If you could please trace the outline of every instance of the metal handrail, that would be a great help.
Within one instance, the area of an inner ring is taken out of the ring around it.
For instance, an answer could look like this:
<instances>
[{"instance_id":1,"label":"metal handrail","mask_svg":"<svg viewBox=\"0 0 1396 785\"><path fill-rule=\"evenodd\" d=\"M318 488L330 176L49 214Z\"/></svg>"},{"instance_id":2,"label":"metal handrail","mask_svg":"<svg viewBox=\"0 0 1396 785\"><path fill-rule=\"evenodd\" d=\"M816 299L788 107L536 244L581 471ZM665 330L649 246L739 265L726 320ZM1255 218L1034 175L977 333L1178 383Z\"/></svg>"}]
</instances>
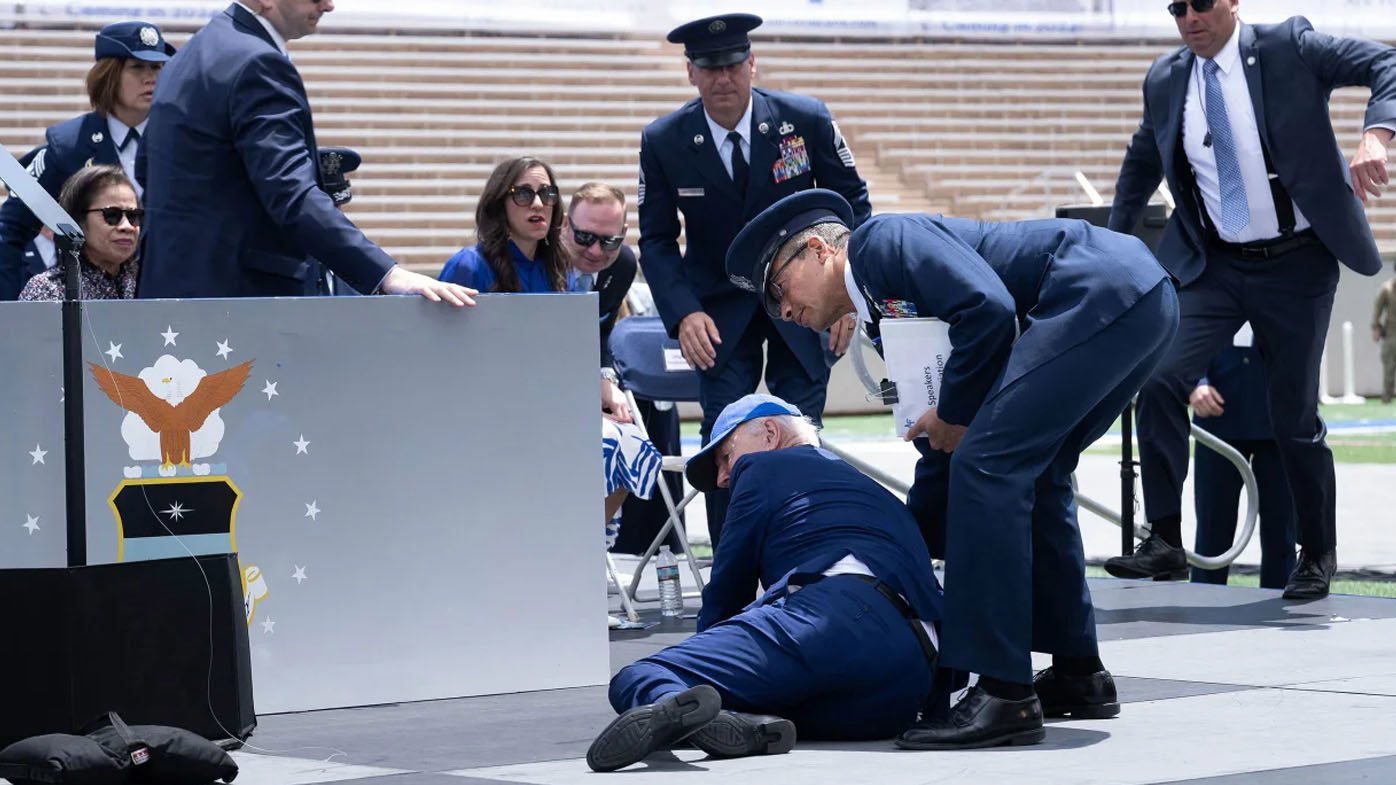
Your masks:
<instances>
[{"instance_id":1,"label":"metal handrail","mask_svg":"<svg viewBox=\"0 0 1396 785\"><path fill-rule=\"evenodd\" d=\"M1241 475L1246 490L1247 504L1240 535L1226 551L1217 556L1204 556L1185 548L1188 563L1198 568L1211 570L1229 566L1244 550L1253 536L1257 525L1259 493L1253 470L1244 456L1224 441L1196 424L1191 424L1192 437L1200 444L1215 451L1234 465ZM872 466L830 443L824 441L824 447L845 460L855 464L866 474L890 489L905 496L909 491L910 485ZM856 374L872 396L881 401L880 386L866 366L861 350L864 345L872 348L872 344L861 328L850 351ZM1122 526L1122 515L1079 491L1074 495L1078 506L1118 526ZM1141 540L1148 534L1145 527L1135 526L1134 538ZM1078 489L1074 472L1071 478L1073 489Z\"/></svg>"}]
</instances>

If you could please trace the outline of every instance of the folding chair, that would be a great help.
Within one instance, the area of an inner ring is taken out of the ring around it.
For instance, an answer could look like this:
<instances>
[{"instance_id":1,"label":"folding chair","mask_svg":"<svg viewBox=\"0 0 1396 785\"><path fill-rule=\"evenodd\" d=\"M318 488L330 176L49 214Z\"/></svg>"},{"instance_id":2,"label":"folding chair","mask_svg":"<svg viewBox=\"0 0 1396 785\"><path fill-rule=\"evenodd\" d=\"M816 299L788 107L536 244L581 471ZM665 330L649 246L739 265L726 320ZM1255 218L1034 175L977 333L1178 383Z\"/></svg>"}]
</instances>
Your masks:
<instances>
[{"instance_id":1,"label":"folding chair","mask_svg":"<svg viewBox=\"0 0 1396 785\"><path fill-rule=\"evenodd\" d=\"M637 400L680 402L696 402L698 398L698 375L682 358L677 341L669 339L660 318L652 316L632 316L618 322L610 335L609 343L622 389L632 412L638 411ZM621 587L610 552L606 554L607 570L620 589L621 602L630 618L635 619L633 603L642 601L635 595L643 570L672 532L677 531L683 543L687 561L697 590L683 593L684 598L700 597L704 582L680 515L699 492L690 488L681 501L675 503L667 482L662 479L656 484L670 515L641 558L628 586ZM686 462L681 456L663 456L662 471L683 473ZM638 416L633 419L645 438L650 438L642 420Z\"/></svg>"}]
</instances>

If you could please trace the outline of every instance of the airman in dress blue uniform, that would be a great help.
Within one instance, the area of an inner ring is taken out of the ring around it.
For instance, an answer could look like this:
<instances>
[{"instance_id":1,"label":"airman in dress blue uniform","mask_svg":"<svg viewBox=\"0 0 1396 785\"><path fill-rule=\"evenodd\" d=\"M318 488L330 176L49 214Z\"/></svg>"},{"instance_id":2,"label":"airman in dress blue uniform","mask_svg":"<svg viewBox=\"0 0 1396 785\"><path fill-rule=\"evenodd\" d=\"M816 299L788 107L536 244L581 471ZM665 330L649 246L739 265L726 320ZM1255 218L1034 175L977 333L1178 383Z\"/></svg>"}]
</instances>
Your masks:
<instances>
[{"instance_id":1,"label":"airman in dress blue uniform","mask_svg":"<svg viewBox=\"0 0 1396 785\"><path fill-rule=\"evenodd\" d=\"M768 395L748 395L726 407L716 421L713 440L688 463L688 479L699 490L731 486L728 533L715 552L712 576L704 591L697 635L624 668L611 680L610 699L619 716L595 739L587 758L595 770L612 770L640 760L651 751L688 736L700 748L717 757L784 752L793 746L796 737L843 739L889 738L912 723L930 695L941 596L928 553L904 504L876 483L819 446L814 428L789 403ZM758 580L767 591L752 603Z\"/></svg>"},{"instance_id":2,"label":"airman in dress blue uniform","mask_svg":"<svg viewBox=\"0 0 1396 785\"><path fill-rule=\"evenodd\" d=\"M762 378L763 344L766 350L765 377L767 387L818 421L824 408L829 363L823 338L817 333L769 319L757 306L756 299L728 284L722 263L731 240L748 220L782 197L817 185L840 192L853 206L858 223L871 214L866 185L858 174L851 151L825 105L815 98L751 87L756 65L747 33L762 22L752 14L730 14L691 21L669 32L668 41L685 45L689 78L701 96L651 123L641 135L639 194L640 261L666 328L679 342L686 360L701 371L702 436L709 439L715 418L727 404L755 390ZM714 544L719 543L726 502L725 490L707 495L708 525ZM841 355L855 325L850 317L835 326L826 346ZM680 254L680 212L687 250Z\"/></svg>"},{"instance_id":3,"label":"airman in dress blue uniform","mask_svg":"<svg viewBox=\"0 0 1396 785\"><path fill-rule=\"evenodd\" d=\"M1167 273L1139 240L1068 219L996 223L919 214L877 216L849 233L854 213L838 193L816 189L785 198L756 218L735 240L726 260L732 281L762 296L767 312L818 330L854 308L867 323L900 316L933 317L948 323L952 352L944 367L939 406L929 410L906 434L949 456L944 471L932 476L918 470L917 483L943 481L947 597L942 625L941 666L980 674L979 683L942 719L925 720L898 737L901 747L934 749L1034 743L1043 739L1042 716L1109 717L1119 711L1113 680L1100 663L1070 476L1084 447L1103 434L1167 350L1177 325L1177 297ZM1052 652L1054 665L1033 679L1030 651Z\"/></svg>"},{"instance_id":4,"label":"airman in dress blue uniform","mask_svg":"<svg viewBox=\"0 0 1396 785\"><path fill-rule=\"evenodd\" d=\"M119 71L98 81L119 80L115 95L106 92L102 84L92 95L94 110L47 128L44 143L20 159L31 175L56 199L68 177L90 164L121 164L134 184L133 164L149 106L149 94L143 94L144 81L153 85L156 71L176 52L155 25L139 21L124 21L105 26L95 35L93 72L107 68L109 57L122 64ZM15 300L28 278L22 272L26 248L39 232L42 224L19 199L7 199L0 207L0 300ZM97 99L116 101L115 106L100 106ZM121 81L130 78L129 86Z\"/></svg>"}]
</instances>

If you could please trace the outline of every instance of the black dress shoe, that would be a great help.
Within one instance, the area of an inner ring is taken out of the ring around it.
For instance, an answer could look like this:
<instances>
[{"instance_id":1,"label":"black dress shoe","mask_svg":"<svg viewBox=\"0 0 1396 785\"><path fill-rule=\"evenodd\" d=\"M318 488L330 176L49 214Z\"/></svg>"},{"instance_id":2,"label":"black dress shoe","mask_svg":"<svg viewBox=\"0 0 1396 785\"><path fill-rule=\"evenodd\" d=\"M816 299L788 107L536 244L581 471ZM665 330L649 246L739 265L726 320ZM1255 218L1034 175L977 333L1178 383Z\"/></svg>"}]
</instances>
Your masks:
<instances>
[{"instance_id":1,"label":"black dress shoe","mask_svg":"<svg viewBox=\"0 0 1396 785\"><path fill-rule=\"evenodd\" d=\"M1108 559L1103 566L1110 575L1121 578L1152 578L1156 580L1181 580L1187 578L1187 566L1186 555L1183 548L1170 545L1155 535L1151 535L1138 545L1132 556L1121 556Z\"/></svg>"},{"instance_id":2,"label":"black dress shoe","mask_svg":"<svg viewBox=\"0 0 1396 785\"><path fill-rule=\"evenodd\" d=\"M682 740L714 719L719 714L721 702L718 692L710 685L700 685L684 691L667 695L655 703L630 709L622 713L599 734L588 749L586 760L591 769L598 772L613 771L641 760L652 752Z\"/></svg>"},{"instance_id":3,"label":"black dress shoe","mask_svg":"<svg viewBox=\"0 0 1396 785\"><path fill-rule=\"evenodd\" d=\"M1336 553L1332 550L1316 555L1310 555L1308 550L1301 551L1299 560L1281 596L1286 599L1299 599L1303 600L1320 599L1329 594L1331 580L1336 570Z\"/></svg>"},{"instance_id":4,"label":"black dress shoe","mask_svg":"<svg viewBox=\"0 0 1396 785\"><path fill-rule=\"evenodd\" d=\"M793 721L775 716L750 714L723 710L717 717L690 736L688 741L712 757L723 758L786 753L792 749L796 740L796 729Z\"/></svg>"},{"instance_id":5,"label":"black dress shoe","mask_svg":"<svg viewBox=\"0 0 1396 785\"><path fill-rule=\"evenodd\" d=\"M903 749L926 750L966 749L1009 745L1039 744L1045 737L1041 704L1035 695L1017 701L991 696L976 684L951 710L948 719L921 721L902 733L894 743Z\"/></svg>"},{"instance_id":6,"label":"black dress shoe","mask_svg":"<svg viewBox=\"0 0 1396 785\"><path fill-rule=\"evenodd\" d=\"M1113 717L1119 714L1120 710L1115 683L1110 673L1102 670L1086 675L1077 676L1061 674L1050 667L1035 675L1033 686L1042 706L1042 712L1045 717L1060 717L1069 715L1079 719L1101 719Z\"/></svg>"}]
</instances>

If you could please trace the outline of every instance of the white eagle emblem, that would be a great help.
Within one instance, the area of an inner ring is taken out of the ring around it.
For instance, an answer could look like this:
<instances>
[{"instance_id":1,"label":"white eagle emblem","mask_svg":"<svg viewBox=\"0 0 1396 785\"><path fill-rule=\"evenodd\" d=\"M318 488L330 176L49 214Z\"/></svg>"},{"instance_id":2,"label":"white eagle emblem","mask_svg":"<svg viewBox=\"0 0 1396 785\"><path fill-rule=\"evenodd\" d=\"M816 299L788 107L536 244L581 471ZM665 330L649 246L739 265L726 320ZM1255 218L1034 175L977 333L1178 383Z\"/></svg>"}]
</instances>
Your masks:
<instances>
[{"instance_id":1,"label":"white eagle emblem","mask_svg":"<svg viewBox=\"0 0 1396 785\"><path fill-rule=\"evenodd\" d=\"M154 27L148 26L140 28L139 35L142 44L148 47L156 47L159 43L159 33Z\"/></svg>"}]
</instances>

